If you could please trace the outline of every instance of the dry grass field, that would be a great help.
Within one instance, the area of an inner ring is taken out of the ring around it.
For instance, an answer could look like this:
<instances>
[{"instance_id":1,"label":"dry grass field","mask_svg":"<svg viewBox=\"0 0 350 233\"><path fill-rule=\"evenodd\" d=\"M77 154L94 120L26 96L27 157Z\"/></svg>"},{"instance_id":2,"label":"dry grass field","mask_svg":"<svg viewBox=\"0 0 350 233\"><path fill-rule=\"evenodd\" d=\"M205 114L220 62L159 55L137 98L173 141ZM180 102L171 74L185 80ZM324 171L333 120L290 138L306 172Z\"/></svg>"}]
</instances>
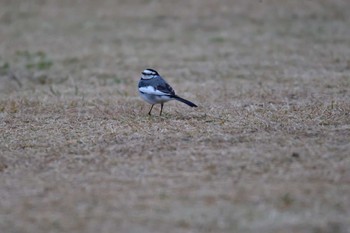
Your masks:
<instances>
[{"instance_id":1,"label":"dry grass field","mask_svg":"<svg viewBox=\"0 0 350 233\"><path fill-rule=\"evenodd\" d=\"M0 0L0 233L108 233L112 232L155 233L257 232L262 233L349 233L350 228L350 2L346 0L200 0L161 1L157 0L84 1L24 0L20 1ZM158 116L160 106L155 106L152 117L147 115L150 106L139 98L137 88L140 72L146 68L156 68L181 96L195 102L199 107L194 109L175 101L166 103L162 117Z\"/></svg>"}]
</instances>

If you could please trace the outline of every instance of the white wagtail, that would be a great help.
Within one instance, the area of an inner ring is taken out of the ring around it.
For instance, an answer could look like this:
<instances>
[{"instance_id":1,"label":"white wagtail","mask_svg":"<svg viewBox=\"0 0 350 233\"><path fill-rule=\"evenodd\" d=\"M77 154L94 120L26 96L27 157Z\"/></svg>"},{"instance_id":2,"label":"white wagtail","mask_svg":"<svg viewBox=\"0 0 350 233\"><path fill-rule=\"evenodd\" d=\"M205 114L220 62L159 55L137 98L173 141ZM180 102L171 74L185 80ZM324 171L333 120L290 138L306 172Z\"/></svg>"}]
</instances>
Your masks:
<instances>
[{"instance_id":1,"label":"white wagtail","mask_svg":"<svg viewBox=\"0 0 350 233\"><path fill-rule=\"evenodd\" d=\"M156 70L150 69L145 69L142 73L141 78L138 85L140 95L144 100L152 105L150 110L147 114L151 115L152 107L156 104L161 104L160 116L161 116L163 108L164 103L171 100L177 100L186 104L193 108L198 106L191 102L176 95L172 87L160 76Z\"/></svg>"}]
</instances>

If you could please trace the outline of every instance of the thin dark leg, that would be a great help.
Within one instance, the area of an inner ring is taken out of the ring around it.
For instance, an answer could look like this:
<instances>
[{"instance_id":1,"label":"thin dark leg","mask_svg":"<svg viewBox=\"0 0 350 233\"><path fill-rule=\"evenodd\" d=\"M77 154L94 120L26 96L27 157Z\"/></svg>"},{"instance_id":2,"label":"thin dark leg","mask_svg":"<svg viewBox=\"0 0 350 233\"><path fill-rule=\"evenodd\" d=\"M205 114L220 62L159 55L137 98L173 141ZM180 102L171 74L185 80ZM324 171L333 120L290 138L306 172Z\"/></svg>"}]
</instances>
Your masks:
<instances>
[{"instance_id":1,"label":"thin dark leg","mask_svg":"<svg viewBox=\"0 0 350 233\"><path fill-rule=\"evenodd\" d=\"M152 105L149 112L148 111L148 115L151 115L151 112L154 105Z\"/></svg>"},{"instance_id":2,"label":"thin dark leg","mask_svg":"<svg viewBox=\"0 0 350 233\"><path fill-rule=\"evenodd\" d=\"M161 104L160 117L162 115L163 105L165 104L161 103Z\"/></svg>"}]
</instances>

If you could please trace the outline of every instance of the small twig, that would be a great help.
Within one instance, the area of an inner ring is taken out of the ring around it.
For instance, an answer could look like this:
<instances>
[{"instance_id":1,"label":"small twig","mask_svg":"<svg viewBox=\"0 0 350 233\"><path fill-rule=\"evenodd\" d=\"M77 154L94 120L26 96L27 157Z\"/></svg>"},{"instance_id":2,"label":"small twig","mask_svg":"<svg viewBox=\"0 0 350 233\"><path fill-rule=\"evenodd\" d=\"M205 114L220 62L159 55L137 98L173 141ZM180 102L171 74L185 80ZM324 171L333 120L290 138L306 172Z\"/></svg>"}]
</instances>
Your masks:
<instances>
[{"instance_id":1,"label":"small twig","mask_svg":"<svg viewBox=\"0 0 350 233\"><path fill-rule=\"evenodd\" d=\"M22 87L22 84L15 74L13 72L9 71L8 73L8 77L13 80L17 83L19 87Z\"/></svg>"},{"instance_id":2,"label":"small twig","mask_svg":"<svg viewBox=\"0 0 350 233\"><path fill-rule=\"evenodd\" d=\"M54 90L53 86L51 85L50 84L49 88L52 94L56 96L61 96L61 93L58 91Z\"/></svg>"}]
</instances>

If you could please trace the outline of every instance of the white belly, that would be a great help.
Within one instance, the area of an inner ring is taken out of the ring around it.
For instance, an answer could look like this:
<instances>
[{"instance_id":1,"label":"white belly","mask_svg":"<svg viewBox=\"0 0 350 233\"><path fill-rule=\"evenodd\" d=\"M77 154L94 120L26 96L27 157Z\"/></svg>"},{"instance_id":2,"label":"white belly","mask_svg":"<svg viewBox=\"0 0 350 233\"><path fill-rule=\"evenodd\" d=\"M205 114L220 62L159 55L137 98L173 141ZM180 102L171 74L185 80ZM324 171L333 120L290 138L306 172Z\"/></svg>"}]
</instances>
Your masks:
<instances>
[{"instance_id":1,"label":"white belly","mask_svg":"<svg viewBox=\"0 0 350 233\"><path fill-rule=\"evenodd\" d=\"M140 96L147 102L153 105L153 104L157 104L164 103L168 101L172 100L172 98L168 96L164 95L154 95L143 93L140 92Z\"/></svg>"}]
</instances>

